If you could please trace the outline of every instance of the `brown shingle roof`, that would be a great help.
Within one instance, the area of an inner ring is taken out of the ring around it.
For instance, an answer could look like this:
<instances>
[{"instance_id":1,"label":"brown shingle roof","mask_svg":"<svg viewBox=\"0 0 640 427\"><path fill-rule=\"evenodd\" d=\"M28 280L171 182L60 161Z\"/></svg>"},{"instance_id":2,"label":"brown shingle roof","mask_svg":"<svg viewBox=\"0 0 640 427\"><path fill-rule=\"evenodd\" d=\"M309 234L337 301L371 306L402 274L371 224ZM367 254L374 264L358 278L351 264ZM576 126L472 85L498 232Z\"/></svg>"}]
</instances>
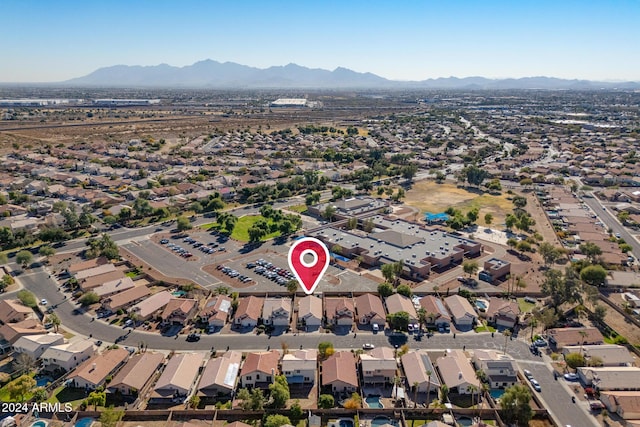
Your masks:
<instances>
[{"instance_id":1,"label":"brown shingle roof","mask_svg":"<svg viewBox=\"0 0 640 427\"><path fill-rule=\"evenodd\" d=\"M115 349L109 350L99 355L96 355L87 360L76 369L70 377L70 379L82 379L88 383L98 386L103 383L107 376L122 363L124 362L129 355L129 352L123 348L119 348Z\"/></svg>"},{"instance_id":2,"label":"brown shingle roof","mask_svg":"<svg viewBox=\"0 0 640 427\"><path fill-rule=\"evenodd\" d=\"M142 353L133 356L123 367L113 379L110 383L109 387L116 387L122 385L139 390L141 390L162 363L164 359L164 355L160 353Z\"/></svg>"},{"instance_id":3,"label":"brown shingle roof","mask_svg":"<svg viewBox=\"0 0 640 427\"><path fill-rule=\"evenodd\" d=\"M264 373L271 376L272 370L277 374L278 372L278 364L280 357L278 350L272 350L267 352L250 353L248 354L242 367L241 375L244 376L256 372Z\"/></svg>"},{"instance_id":4,"label":"brown shingle roof","mask_svg":"<svg viewBox=\"0 0 640 427\"><path fill-rule=\"evenodd\" d=\"M322 382L323 386L329 385L337 381L340 381L358 388L357 370L356 367L356 360L353 354L348 351L339 351L330 356L327 360L322 363Z\"/></svg>"}]
</instances>

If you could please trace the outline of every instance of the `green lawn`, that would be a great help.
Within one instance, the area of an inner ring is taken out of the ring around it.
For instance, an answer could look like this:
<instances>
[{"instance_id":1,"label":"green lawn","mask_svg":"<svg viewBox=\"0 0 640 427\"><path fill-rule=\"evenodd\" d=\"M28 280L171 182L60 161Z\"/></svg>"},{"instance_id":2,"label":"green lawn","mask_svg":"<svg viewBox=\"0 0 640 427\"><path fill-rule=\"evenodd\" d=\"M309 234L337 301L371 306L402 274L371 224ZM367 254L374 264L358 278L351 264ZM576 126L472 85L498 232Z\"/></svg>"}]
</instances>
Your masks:
<instances>
[{"instance_id":1,"label":"green lawn","mask_svg":"<svg viewBox=\"0 0 640 427\"><path fill-rule=\"evenodd\" d=\"M235 240L246 242L250 240L248 230L251 226L263 218L261 215L252 215L250 216L246 216L239 218L237 222L231 235L231 238ZM261 240L267 240L276 237L280 235L279 231L267 235ZM266 222L270 225L273 224L273 220L269 218Z\"/></svg>"},{"instance_id":2,"label":"green lawn","mask_svg":"<svg viewBox=\"0 0 640 427\"><path fill-rule=\"evenodd\" d=\"M481 326L474 329L474 330L476 333L483 332L496 332L496 330L494 327L487 325L483 326Z\"/></svg>"},{"instance_id":3,"label":"green lawn","mask_svg":"<svg viewBox=\"0 0 640 427\"><path fill-rule=\"evenodd\" d=\"M532 309L537 305L534 303L530 303L525 301L524 298L518 298L517 300L521 313L526 313L532 311Z\"/></svg>"},{"instance_id":4,"label":"green lawn","mask_svg":"<svg viewBox=\"0 0 640 427\"><path fill-rule=\"evenodd\" d=\"M286 208L287 210L299 213L302 213L306 212L308 207L304 204L299 204L301 205L296 205L290 206Z\"/></svg>"},{"instance_id":5,"label":"green lawn","mask_svg":"<svg viewBox=\"0 0 640 427\"><path fill-rule=\"evenodd\" d=\"M7 387L11 384L17 380L17 377L16 379L6 384L1 388L0 389L0 402L15 402L10 397ZM29 392L28 393L24 395L24 397L23 401L27 401L33 397L33 393ZM32 377L36 374L33 372L29 375Z\"/></svg>"},{"instance_id":6,"label":"green lawn","mask_svg":"<svg viewBox=\"0 0 640 427\"><path fill-rule=\"evenodd\" d=\"M86 397L86 394L84 390L80 389L66 387L63 385L54 390L51 396L46 402L53 403L72 403L73 408L77 408L80 404Z\"/></svg>"}]
</instances>

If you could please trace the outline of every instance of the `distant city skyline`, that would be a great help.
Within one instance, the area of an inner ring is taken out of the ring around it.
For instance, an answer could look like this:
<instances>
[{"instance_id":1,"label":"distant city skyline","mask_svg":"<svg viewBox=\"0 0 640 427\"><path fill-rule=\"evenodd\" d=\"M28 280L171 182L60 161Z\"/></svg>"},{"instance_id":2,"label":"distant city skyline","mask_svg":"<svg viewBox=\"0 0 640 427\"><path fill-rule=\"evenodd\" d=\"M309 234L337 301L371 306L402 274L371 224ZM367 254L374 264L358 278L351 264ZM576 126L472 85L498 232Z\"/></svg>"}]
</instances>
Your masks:
<instances>
[{"instance_id":1,"label":"distant city skyline","mask_svg":"<svg viewBox=\"0 0 640 427\"><path fill-rule=\"evenodd\" d=\"M370 72L388 79L404 81L453 76L458 77L516 78L538 76L606 81L640 81L640 0L582 1L420 1L276 1L272 2L256 1L157 0L89 2L72 1L4 0L0 17L0 37L3 41L0 82L59 82L86 75L100 68L115 65L157 65L163 63L182 67L206 59L264 68L292 63L311 68L333 69L343 67L359 72Z\"/></svg>"}]
</instances>

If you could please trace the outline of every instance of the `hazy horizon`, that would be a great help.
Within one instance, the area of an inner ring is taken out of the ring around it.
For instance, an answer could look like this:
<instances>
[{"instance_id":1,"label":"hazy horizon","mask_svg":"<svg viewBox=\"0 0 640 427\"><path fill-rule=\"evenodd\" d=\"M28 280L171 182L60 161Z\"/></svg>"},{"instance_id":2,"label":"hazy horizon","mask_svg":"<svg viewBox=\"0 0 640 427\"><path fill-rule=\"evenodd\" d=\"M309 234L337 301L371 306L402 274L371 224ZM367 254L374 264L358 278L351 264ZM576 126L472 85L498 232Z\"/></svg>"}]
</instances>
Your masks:
<instances>
[{"instance_id":1,"label":"hazy horizon","mask_svg":"<svg viewBox=\"0 0 640 427\"><path fill-rule=\"evenodd\" d=\"M391 80L415 81L444 77L484 77L494 79L546 76L558 78L617 82L640 81L640 25L640 2L633 0L588 3L575 1L557 2L547 1L531 2L485 1L434 2L406 1L390 3L379 1L329 1L312 3L287 1L272 3L253 1L225 2L192 1L174 2L136 1L87 2L71 1L49 2L7 0L0 15L0 35L5 41L0 78L1 83L55 83L87 75L100 68L118 65L154 66L164 63L181 68L206 59L222 62L232 62L262 69L292 63L305 67L332 70L340 66L359 72L369 72Z\"/></svg>"}]
</instances>

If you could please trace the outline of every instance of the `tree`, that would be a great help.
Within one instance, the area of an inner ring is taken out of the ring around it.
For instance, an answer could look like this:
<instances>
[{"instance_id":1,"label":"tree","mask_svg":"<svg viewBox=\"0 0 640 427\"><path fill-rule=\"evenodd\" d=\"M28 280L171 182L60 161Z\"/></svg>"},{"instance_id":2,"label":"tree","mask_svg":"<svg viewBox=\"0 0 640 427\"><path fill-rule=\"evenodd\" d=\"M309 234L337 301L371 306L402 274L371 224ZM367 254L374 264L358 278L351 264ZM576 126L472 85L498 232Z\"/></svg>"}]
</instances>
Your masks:
<instances>
[{"instance_id":1,"label":"tree","mask_svg":"<svg viewBox=\"0 0 640 427\"><path fill-rule=\"evenodd\" d=\"M558 322L559 318L556 312L552 309L546 309L540 313L540 321L543 325L545 331L550 328L552 327Z\"/></svg>"},{"instance_id":2,"label":"tree","mask_svg":"<svg viewBox=\"0 0 640 427\"><path fill-rule=\"evenodd\" d=\"M189 402L189 406L193 409L197 409L200 403L200 397L196 394L194 394L190 397Z\"/></svg>"},{"instance_id":3,"label":"tree","mask_svg":"<svg viewBox=\"0 0 640 427\"><path fill-rule=\"evenodd\" d=\"M600 293L597 287L595 286L593 286L587 285L583 288L587 297L587 301L588 301L593 305L594 305L599 301L599 297Z\"/></svg>"},{"instance_id":4,"label":"tree","mask_svg":"<svg viewBox=\"0 0 640 427\"><path fill-rule=\"evenodd\" d=\"M575 277L575 272L571 269L566 269L565 271L567 275L563 276L562 272L558 270L552 269L546 271L544 275L545 277L541 287L543 294L551 297L551 305L556 311L561 304L565 302L574 302L579 299L580 283Z\"/></svg>"},{"instance_id":5,"label":"tree","mask_svg":"<svg viewBox=\"0 0 640 427\"><path fill-rule=\"evenodd\" d=\"M361 396L357 393L354 392L349 399L346 400L343 405L345 409L357 409L362 408L362 400Z\"/></svg>"},{"instance_id":6,"label":"tree","mask_svg":"<svg viewBox=\"0 0 640 427\"><path fill-rule=\"evenodd\" d=\"M321 360L324 360L333 354L334 354L334 347L332 343L330 342L320 342L318 346L318 354Z\"/></svg>"},{"instance_id":7,"label":"tree","mask_svg":"<svg viewBox=\"0 0 640 427\"><path fill-rule=\"evenodd\" d=\"M507 346L508 342L512 335L511 331L507 329L503 331L503 335L505 340L503 353L506 354Z\"/></svg>"},{"instance_id":8,"label":"tree","mask_svg":"<svg viewBox=\"0 0 640 427\"><path fill-rule=\"evenodd\" d=\"M304 412L299 402L299 400L297 400L290 406L289 411L291 419L295 424L295 422L301 420L304 416Z\"/></svg>"},{"instance_id":9,"label":"tree","mask_svg":"<svg viewBox=\"0 0 640 427\"><path fill-rule=\"evenodd\" d=\"M477 220L479 216L479 210L478 208L474 208L467 212L467 218L470 223L475 223Z\"/></svg>"},{"instance_id":10,"label":"tree","mask_svg":"<svg viewBox=\"0 0 640 427\"><path fill-rule=\"evenodd\" d=\"M599 286L604 285L607 275L607 271L600 265L593 265L583 268L580 272L580 278L587 284L595 286Z\"/></svg>"},{"instance_id":11,"label":"tree","mask_svg":"<svg viewBox=\"0 0 640 427\"><path fill-rule=\"evenodd\" d=\"M503 420L508 424L514 424L520 426L528 426L533 414L533 412L530 406L531 395L529 390L525 385L517 384L507 388L501 399L501 415Z\"/></svg>"},{"instance_id":12,"label":"tree","mask_svg":"<svg viewBox=\"0 0 640 427\"><path fill-rule=\"evenodd\" d=\"M55 254L55 250L50 246L46 245L44 245L40 247L39 252L40 255L48 258L49 257Z\"/></svg>"},{"instance_id":13,"label":"tree","mask_svg":"<svg viewBox=\"0 0 640 427\"><path fill-rule=\"evenodd\" d=\"M477 262L475 261L465 261L462 266L463 267L463 271L471 277L473 275L478 271L479 267Z\"/></svg>"},{"instance_id":14,"label":"tree","mask_svg":"<svg viewBox=\"0 0 640 427\"><path fill-rule=\"evenodd\" d=\"M512 214L508 214L505 218L505 225L508 230L510 230L515 226L518 221L518 220L516 216ZM508 242L507 242L508 244L510 243Z\"/></svg>"},{"instance_id":15,"label":"tree","mask_svg":"<svg viewBox=\"0 0 640 427\"><path fill-rule=\"evenodd\" d=\"M23 402L25 399L25 395L31 391L36 385L36 381L29 375L24 374L15 380L6 385L6 390L8 391L10 399L15 402Z\"/></svg>"},{"instance_id":16,"label":"tree","mask_svg":"<svg viewBox=\"0 0 640 427\"><path fill-rule=\"evenodd\" d=\"M467 167L462 171L463 175L468 183L475 186L480 186L484 180L489 176L488 172L484 169L482 169L474 165L472 165Z\"/></svg>"},{"instance_id":17,"label":"tree","mask_svg":"<svg viewBox=\"0 0 640 427\"><path fill-rule=\"evenodd\" d=\"M286 284L286 287L289 293L293 294L294 293L298 290L298 284L297 280L291 279L293 280L289 280Z\"/></svg>"},{"instance_id":18,"label":"tree","mask_svg":"<svg viewBox=\"0 0 640 427\"><path fill-rule=\"evenodd\" d=\"M190 223L189 219L184 216L180 215L176 220L177 224L177 228L180 232L188 230L192 228L192 224Z\"/></svg>"},{"instance_id":19,"label":"tree","mask_svg":"<svg viewBox=\"0 0 640 427\"><path fill-rule=\"evenodd\" d=\"M125 413L124 410L115 410L112 405L108 408L106 408L101 411L99 420L102 426L103 427L116 427L117 423L122 419Z\"/></svg>"},{"instance_id":20,"label":"tree","mask_svg":"<svg viewBox=\"0 0 640 427\"><path fill-rule=\"evenodd\" d=\"M607 309L605 306L598 304L597 303L594 307L593 316L593 320L598 323L602 324L606 315Z\"/></svg>"},{"instance_id":21,"label":"tree","mask_svg":"<svg viewBox=\"0 0 640 427\"><path fill-rule=\"evenodd\" d=\"M289 425L291 424L291 420L287 417L283 415L278 414L274 414L266 417L266 419L263 425L263 427L280 427L285 425Z\"/></svg>"},{"instance_id":22,"label":"tree","mask_svg":"<svg viewBox=\"0 0 640 427\"><path fill-rule=\"evenodd\" d=\"M433 372L430 370L426 370L425 372L428 378L427 385L426 402L428 408L429 405L431 382L430 383L431 376Z\"/></svg>"},{"instance_id":23,"label":"tree","mask_svg":"<svg viewBox=\"0 0 640 427\"><path fill-rule=\"evenodd\" d=\"M575 370L579 367L582 367L586 365L586 362L584 356L580 353L570 353L565 356L565 361L569 367Z\"/></svg>"},{"instance_id":24,"label":"tree","mask_svg":"<svg viewBox=\"0 0 640 427\"><path fill-rule=\"evenodd\" d=\"M18 292L17 295L18 298L21 302L24 305L32 308L37 306L37 302L36 298L34 294L27 290L23 289Z\"/></svg>"},{"instance_id":25,"label":"tree","mask_svg":"<svg viewBox=\"0 0 640 427\"><path fill-rule=\"evenodd\" d=\"M449 388L448 387L446 384L442 384L440 387L441 403L445 403L448 399Z\"/></svg>"},{"instance_id":26,"label":"tree","mask_svg":"<svg viewBox=\"0 0 640 427\"><path fill-rule=\"evenodd\" d=\"M89 405L93 405L94 407L94 411L97 411L97 407L100 406L105 406L106 404L106 392L102 391L96 391L98 390L91 392L87 398L87 404Z\"/></svg>"},{"instance_id":27,"label":"tree","mask_svg":"<svg viewBox=\"0 0 640 427\"><path fill-rule=\"evenodd\" d=\"M88 306L96 303L100 301L100 296L96 293L92 291L90 291L85 293L79 298L79 302L84 306Z\"/></svg>"},{"instance_id":28,"label":"tree","mask_svg":"<svg viewBox=\"0 0 640 427\"><path fill-rule=\"evenodd\" d=\"M45 387L44 386L40 386L33 390L33 400L36 402L42 402L48 399L48 394Z\"/></svg>"},{"instance_id":29,"label":"tree","mask_svg":"<svg viewBox=\"0 0 640 427\"><path fill-rule=\"evenodd\" d=\"M386 282L379 284L377 290L378 290L378 294L383 298L385 298L393 294L394 291L392 285Z\"/></svg>"},{"instance_id":30,"label":"tree","mask_svg":"<svg viewBox=\"0 0 640 427\"><path fill-rule=\"evenodd\" d=\"M405 284L401 284L403 285L399 285L396 290L398 294L402 295L408 298L411 298L413 294L411 289L410 286L409 286Z\"/></svg>"},{"instance_id":31,"label":"tree","mask_svg":"<svg viewBox=\"0 0 640 427\"><path fill-rule=\"evenodd\" d=\"M65 209L61 213L64 218L67 229L73 229L77 228L79 222L79 218L75 208L75 204L71 204Z\"/></svg>"},{"instance_id":32,"label":"tree","mask_svg":"<svg viewBox=\"0 0 640 427\"><path fill-rule=\"evenodd\" d=\"M395 313L387 315L387 321L392 329L397 330L406 331L408 327L409 321L409 313L402 311Z\"/></svg>"},{"instance_id":33,"label":"tree","mask_svg":"<svg viewBox=\"0 0 640 427\"><path fill-rule=\"evenodd\" d=\"M523 209L527 204L527 198L523 196L514 196L512 200L513 203L516 208Z\"/></svg>"},{"instance_id":34,"label":"tree","mask_svg":"<svg viewBox=\"0 0 640 427\"><path fill-rule=\"evenodd\" d=\"M290 392L286 377L283 375L277 375L273 383L269 385L270 395L270 407L276 409L280 409L286 407L286 404L290 397Z\"/></svg>"},{"instance_id":35,"label":"tree","mask_svg":"<svg viewBox=\"0 0 640 427\"><path fill-rule=\"evenodd\" d=\"M59 318L55 313L51 313L48 317L48 321L54 326L54 329L57 334L59 326L61 323L61 322Z\"/></svg>"},{"instance_id":36,"label":"tree","mask_svg":"<svg viewBox=\"0 0 640 427\"><path fill-rule=\"evenodd\" d=\"M22 266L22 268L26 268L32 262L33 258L33 256L31 252L27 250L20 250L16 255L16 262Z\"/></svg>"},{"instance_id":37,"label":"tree","mask_svg":"<svg viewBox=\"0 0 640 427\"><path fill-rule=\"evenodd\" d=\"M329 394L323 394L319 396L318 405L318 407L322 409L330 409L334 407L335 405L335 400L333 396Z\"/></svg>"},{"instance_id":38,"label":"tree","mask_svg":"<svg viewBox=\"0 0 640 427\"><path fill-rule=\"evenodd\" d=\"M562 254L562 251L551 244L547 242L544 242L539 245L538 251L543 258L545 265L546 266L550 265L554 263L559 259Z\"/></svg>"},{"instance_id":39,"label":"tree","mask_svg":"<svg viewBox=\"0 0 640 427\"><path fill-rule=\"evenodd\" d=\"M322 214L323 217L330 222L333 221L334 217L336 213L336 207L330 204L328 204Z\"/></svg>"},{"instance_id":40,"label":"tree","mask_svg":"<svg viewBox=\"0 0 640 427\"><path fill-rule=\"evenodd\" d=\"M7 274L4 274L0 280L0 292L4 291L7 287L15 283L15 281L11 275Z\"/></svg>"},{"instance_id":41,"label":"tree","mask_svg":"<svg viewBox=\"0 0 640 427\"><path fill-rule=\"evenodd\" d=\"M13 367L16 372L27 374L34 370L37 365L35 359L30 355L26 353L20 353L13 359Z\"/></svg>"},{"instance_id":42,"label":"tree","mask_svg":"<svg viewBox=\"0 0 640 427\"><path fill-rule=\"evenodd\" d=\"M581 253L588 257L591 262L594 262L596 257L602 254L602 252L601 248L594 243L592 242L588 242L581 244L579 247Z\"/></svg>"},{"instance_id":43,"label":"tree","mask_svg":"<svg viewBox=\"0 0 640 427\"><path fill-rule=\"evenodd\" d=\"M492 222L494 217L493 216L491 213L486 213L484 217L484 220L487 225L490 225Z\"/></svg>"}]
</instances>

